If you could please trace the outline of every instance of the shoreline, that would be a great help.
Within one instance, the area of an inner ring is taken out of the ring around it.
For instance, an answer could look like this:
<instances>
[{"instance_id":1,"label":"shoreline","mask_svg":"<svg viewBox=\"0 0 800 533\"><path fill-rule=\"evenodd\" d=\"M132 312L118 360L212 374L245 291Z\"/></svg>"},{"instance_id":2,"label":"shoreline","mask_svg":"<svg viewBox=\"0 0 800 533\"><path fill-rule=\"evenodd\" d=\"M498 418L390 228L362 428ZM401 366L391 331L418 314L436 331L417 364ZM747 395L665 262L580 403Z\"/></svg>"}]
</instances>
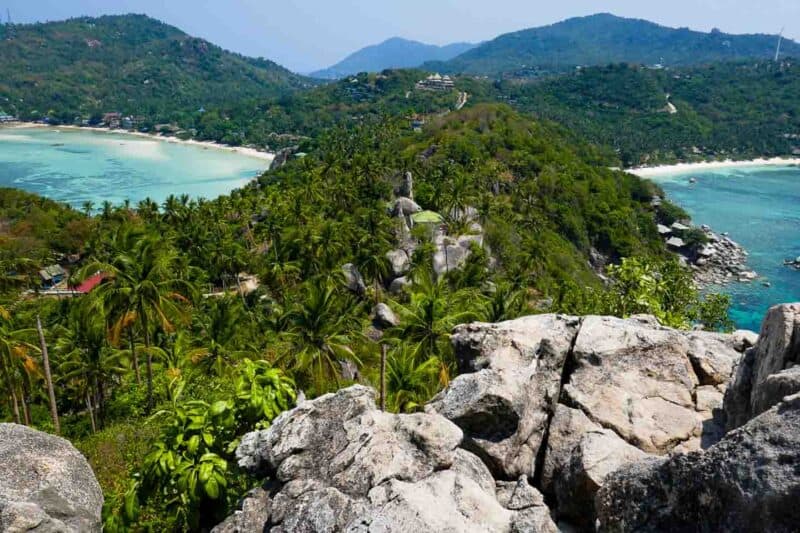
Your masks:
<instances>
[{"instance_id":1,"label":"shoreline","mask_svg":"<svg viewBox=\"0 0 800 533\"><path fill-rule=\"evenodd\" d=\"M8 129L44 128L61 129L75 131L91 131L96 133L113 134L132 136L170 143L187 145L207 149L214 149L238 154L272 163L275 157L274 153L258 150L254 148L240 147L221 144L211 141L200 141L192 139L184 140L159 134L155 134L119 129L112 129L99 127L67 125L53 125L25 122L17 122L0 125L0 130Z\"/></svg>"},{"instance_id":2,"label":"shoreline","mask_svg":"<svg viewBox=\"0 0 800 533\"><path fill-rule=\"evenodd\" d=\"M627 172L643 178L659 177L692 172L699 172L729 168L739 168L771 166L795 166L800 165L800 158L782 157L775 157L773 158L762 158L737 161L738 160L711 161L692 163L680 163L669 165L663 165L636 167L624 170Z\"/></svg>"}]
</instances>

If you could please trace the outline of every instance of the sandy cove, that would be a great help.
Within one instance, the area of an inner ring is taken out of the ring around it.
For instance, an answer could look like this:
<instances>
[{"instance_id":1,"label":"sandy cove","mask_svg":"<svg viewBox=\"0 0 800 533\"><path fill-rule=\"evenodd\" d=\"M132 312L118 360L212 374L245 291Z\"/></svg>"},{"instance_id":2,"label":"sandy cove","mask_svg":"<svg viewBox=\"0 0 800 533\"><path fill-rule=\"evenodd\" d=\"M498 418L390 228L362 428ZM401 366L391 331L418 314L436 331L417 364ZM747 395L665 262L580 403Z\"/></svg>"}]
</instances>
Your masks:
<instances>
[{"instance_id":1,"label":"sandy cove","mask_svg":"<svg viewBox=\"0 0 800 533\"><path fill-rule=\"evenodd\" d=\"M271 162L274 158L275 154L268 152L258 150L253 148L230 146L209 141L185 140L175 138L162 135L131 131L122 129L112 129L97 127L89 127L69 125L50 125L37 123L21 122L3 124L0 128L47 128L80 131L91 131L101 133L126 135L176 144L192 145L203 148L227 151Z\"/></svg>"},{"instance_id":2,"label":"sandy cove","mask_svg":"<svg viewBox=\"0 0 800 533\"><path fill-rule=\"evenodd\" d=\"M774 158L764 158L738 161L734 160L715 161L692 163L682 163L671 165L663 165L647 167L638 167L626 169L626 172L645 178L655 177L694 172L710 171L727 168L759 167L766 166L793 166L800 165L800 158L788 158L776 157Z\"/></svg>"}]
</instances>

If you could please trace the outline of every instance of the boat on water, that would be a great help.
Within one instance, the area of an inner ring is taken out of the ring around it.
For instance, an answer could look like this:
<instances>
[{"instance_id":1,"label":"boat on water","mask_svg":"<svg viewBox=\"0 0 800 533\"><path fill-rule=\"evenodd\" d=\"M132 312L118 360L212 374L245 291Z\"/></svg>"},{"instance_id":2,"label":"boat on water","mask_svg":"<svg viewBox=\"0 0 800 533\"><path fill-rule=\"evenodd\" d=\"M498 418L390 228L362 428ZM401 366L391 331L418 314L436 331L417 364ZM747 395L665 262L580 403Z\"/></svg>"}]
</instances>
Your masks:
<instances>
[{"instance_id":1,"label":"boat on water","mask_svg":"<svg viewBox=\"0 0 800 533\"><path fill-rule=\"evenodd\" d=\"M695 177L690 177L689 179L689 183L692 184L694 184L698 182L698 179Z\"/></svg>"}]
</instances>

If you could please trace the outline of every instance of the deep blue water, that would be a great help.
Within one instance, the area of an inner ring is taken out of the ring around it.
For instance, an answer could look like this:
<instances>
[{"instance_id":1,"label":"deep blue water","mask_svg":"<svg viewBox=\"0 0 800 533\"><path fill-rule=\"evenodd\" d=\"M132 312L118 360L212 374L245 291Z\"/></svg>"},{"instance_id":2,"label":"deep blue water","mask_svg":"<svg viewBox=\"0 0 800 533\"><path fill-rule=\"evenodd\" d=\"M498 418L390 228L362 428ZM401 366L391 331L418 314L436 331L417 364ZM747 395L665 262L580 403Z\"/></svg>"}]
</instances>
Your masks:
<instances>
[{"instance_id":1,"label":"deep blue water","mask_svg":"<svg viewBox=\"0 0 800 533\"><path fill-rule=\"evenodd\" d=\"M116 133L48 128L0 128L0 186L20 188L80 207L84 201L93 201L97 209L105 199L117 205L128 199L133 203L148 197L160 203L171 194L188 194L193 197L214 198L244 185L268 167L269 161L234 152Z\"/></svg>"},{"instance_id":2,"label":"deep blue water","mask_svg":"<svg viewBox=\"0 0 800 533\"><path fill-rule=\"evenodd\" d=\"M711 171L684 173L663 177L651 178L662 186L670 199L688 211L696 224L709 224L717 233L728 232L733 239L743 245L750 254L748 265L765 279L745 284L734 283L717 290L732 295L732 318L740 328L757 331L768 308L776 304L800 301L800 271L784 266L783 259L800 257L800 167L763 167L728 168ZM689 183L689 176L697 177L697 183ZM768 281L772 286L765 287L762 281Z\"/></svg>"}]
</instances>

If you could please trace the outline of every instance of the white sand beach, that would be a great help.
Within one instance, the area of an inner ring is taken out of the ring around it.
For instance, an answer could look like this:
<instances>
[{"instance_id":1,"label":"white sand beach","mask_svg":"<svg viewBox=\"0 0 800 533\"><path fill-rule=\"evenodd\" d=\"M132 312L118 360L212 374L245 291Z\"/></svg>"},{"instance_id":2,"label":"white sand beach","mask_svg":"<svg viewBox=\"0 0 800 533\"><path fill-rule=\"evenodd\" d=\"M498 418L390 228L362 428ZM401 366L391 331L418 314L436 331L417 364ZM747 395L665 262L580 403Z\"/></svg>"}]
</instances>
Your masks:
<instances>
[{"instance_id":1,"label":"white sand beach","mask_svg":"<svg viewBox=\"0 0 800 533\"><path fill-rule=\"evenodd\" d=\"M271 162L274 158L275 154L251 148L226 145L208 141L184 140L159 134L154 134L132 131L121 129L111 129L99 127L88 127L69 125L63 125L55 126L37 123L23 122L17 122L0 125L0 129L5 128L50 128L60 130L92 131L101 133L125 135L132 136L169 143L192 145L206 149L213 149L227 151Z\"/></svg>"},{"instance_id":2,"label":"white sand beach","mask_svg":"<svg viewBox=\"0 0 800 533\"><path fill-rule=\"evenodd\" d=\"M757 167L768 166L787 166L800 165L800 158L787 158L777 157L775 158L764 158L738 161L734 160L715 161L692 163L682 163L671 165L664 165L648 167L637 167L625 170L630 173L645 178L694 172L699 172L727 168Z\"/></svg>"}]
</instances>

